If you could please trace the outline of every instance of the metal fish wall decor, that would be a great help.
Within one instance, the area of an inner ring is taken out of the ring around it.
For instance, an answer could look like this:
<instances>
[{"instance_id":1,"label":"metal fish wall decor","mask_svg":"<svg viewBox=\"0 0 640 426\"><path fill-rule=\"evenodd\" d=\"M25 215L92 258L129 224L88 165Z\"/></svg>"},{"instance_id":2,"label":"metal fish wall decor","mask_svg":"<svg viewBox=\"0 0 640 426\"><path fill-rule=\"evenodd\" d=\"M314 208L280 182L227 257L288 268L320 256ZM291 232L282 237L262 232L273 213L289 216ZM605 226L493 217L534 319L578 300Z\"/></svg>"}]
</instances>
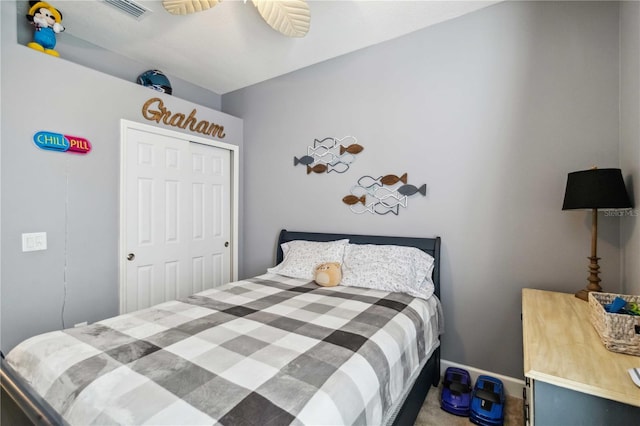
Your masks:
<instances>
[{"instance_id":1,"label":"metal fish wall decor","mask_svg":"<svg viewBox=\"0 0 640 426\"><path fill-rule=\"evenodd\" d=\"M367 212L380 215L385 215L391 213L398 216L400 207L407 207L408 203L408 197L419 193L423 196L426 196L426 183L418 187L408 183L408 177L406 172L400 176L390 174L375 178L371 176L362 176L351 190L351 194L344 197L342 201L349 206L352 212L359 214Z\"/></svg>"},{"instance_id":2,"label":"metal fish wall decor","mask_svg":"<svg viewBox=\"0 0 640 426\"><path fill-rule=\"evenodd\" d=\"M355 155L363 151L364 147L358 144L356 138L352 136L347 136L340 139L338 138L328 137L321 140L314 139L314 145L308 147L307 154L299 157L294 156L293 162L295 166L302 165L306 167L306 174L317 173L332 173L330 172L343 173L349 169L350 164L355 160Z\"/></svg>"}]
</instances>

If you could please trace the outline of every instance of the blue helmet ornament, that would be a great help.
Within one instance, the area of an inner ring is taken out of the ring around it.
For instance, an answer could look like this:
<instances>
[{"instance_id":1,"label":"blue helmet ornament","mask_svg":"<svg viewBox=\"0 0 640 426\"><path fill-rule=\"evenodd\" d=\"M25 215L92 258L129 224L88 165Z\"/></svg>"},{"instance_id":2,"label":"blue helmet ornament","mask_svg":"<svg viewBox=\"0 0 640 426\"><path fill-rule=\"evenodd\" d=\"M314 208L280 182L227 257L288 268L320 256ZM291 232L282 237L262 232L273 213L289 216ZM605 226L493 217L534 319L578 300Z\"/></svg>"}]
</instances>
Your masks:
<instances>
[{"instance_id":1,"label":"blue helmet ornament","mask_svg":"<svg viewBox=\"0 0 640 426\"><path fill-rule=\"evenodd\" d=\"M170 83L167 77L161 71L157 70L148 70L138 76L137 83L155 90L161 92L171 95L172 93L172 88Z\"/></svg>"}]
</instances>

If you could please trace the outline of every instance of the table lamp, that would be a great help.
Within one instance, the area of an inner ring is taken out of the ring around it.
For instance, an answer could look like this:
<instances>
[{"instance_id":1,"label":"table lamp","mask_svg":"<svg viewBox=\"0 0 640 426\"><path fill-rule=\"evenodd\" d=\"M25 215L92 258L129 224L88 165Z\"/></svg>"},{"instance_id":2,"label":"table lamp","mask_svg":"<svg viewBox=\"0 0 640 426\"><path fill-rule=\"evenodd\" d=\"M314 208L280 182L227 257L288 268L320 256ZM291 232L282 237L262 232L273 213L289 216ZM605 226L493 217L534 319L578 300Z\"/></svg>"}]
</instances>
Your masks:
<instances>
[{"instance_id":1,"label":"table lamp","mask_svg":"<svg viewBox=\"0 0 640 426\"><path fill-rule=\"evenodd\" d=\"M575 296L583 300L588 300L588 293L592 291L602 291L600 284L597 250L597 209L622 209L632 207L628 196L620 169L609 168L605 169L594 168L589 170L577 171L568 174L563 206L562 210L583 209L592 209L592 228L591 251L588 282L586 288L577 292Z\"/></svg>"}]
</instances>

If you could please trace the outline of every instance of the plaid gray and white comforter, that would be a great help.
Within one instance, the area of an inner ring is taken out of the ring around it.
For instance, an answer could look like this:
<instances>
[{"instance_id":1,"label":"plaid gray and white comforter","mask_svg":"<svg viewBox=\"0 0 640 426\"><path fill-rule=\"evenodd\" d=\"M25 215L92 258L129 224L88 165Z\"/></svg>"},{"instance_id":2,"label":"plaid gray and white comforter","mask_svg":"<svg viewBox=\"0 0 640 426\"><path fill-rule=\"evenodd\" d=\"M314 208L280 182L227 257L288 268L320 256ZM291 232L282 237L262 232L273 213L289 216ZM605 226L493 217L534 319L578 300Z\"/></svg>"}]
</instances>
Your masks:
<instances>
[{"instance_id":1,"label":"plaid gray and white comforter","mask_svg":"<svg viewBox=\"0 0 640 426\"><path fill-rule=\"evenodd\" d=\"M385 423L401 399L405 388L438 345L437 300L433 297L427 301L402 294L350 287L323 288L307 281L268 274L198 293L182 300L163 303L150 308L112 318L84 327L51 332L26 340L11 351L7 358L8 363L71 424L181 425L204 424L239 425L257 424L262 425L311 424L334 425L359 424L377 425Z\"/></svg>"}]
</instances>

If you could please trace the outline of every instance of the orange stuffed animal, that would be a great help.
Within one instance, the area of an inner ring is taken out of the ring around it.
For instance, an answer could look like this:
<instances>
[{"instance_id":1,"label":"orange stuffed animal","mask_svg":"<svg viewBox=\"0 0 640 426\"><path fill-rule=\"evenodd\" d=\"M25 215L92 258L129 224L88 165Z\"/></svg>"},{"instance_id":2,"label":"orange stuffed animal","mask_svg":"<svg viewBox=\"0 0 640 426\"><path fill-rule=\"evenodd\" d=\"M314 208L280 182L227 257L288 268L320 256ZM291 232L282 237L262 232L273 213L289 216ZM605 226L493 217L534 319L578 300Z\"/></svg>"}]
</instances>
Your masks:
<instances>
[{"instance_id":1,"label":"orange stuffed animal","mask_svg":"<svg viewBox=\"0 0 640 426\"><path fill-rule=\"evenodd\" d=\"M316 266L314 273L314 281L319 285L325 287L332 287L338 285L342 279L341 264L337 262L328 262Z\"/></svg>"}]
</instances>

